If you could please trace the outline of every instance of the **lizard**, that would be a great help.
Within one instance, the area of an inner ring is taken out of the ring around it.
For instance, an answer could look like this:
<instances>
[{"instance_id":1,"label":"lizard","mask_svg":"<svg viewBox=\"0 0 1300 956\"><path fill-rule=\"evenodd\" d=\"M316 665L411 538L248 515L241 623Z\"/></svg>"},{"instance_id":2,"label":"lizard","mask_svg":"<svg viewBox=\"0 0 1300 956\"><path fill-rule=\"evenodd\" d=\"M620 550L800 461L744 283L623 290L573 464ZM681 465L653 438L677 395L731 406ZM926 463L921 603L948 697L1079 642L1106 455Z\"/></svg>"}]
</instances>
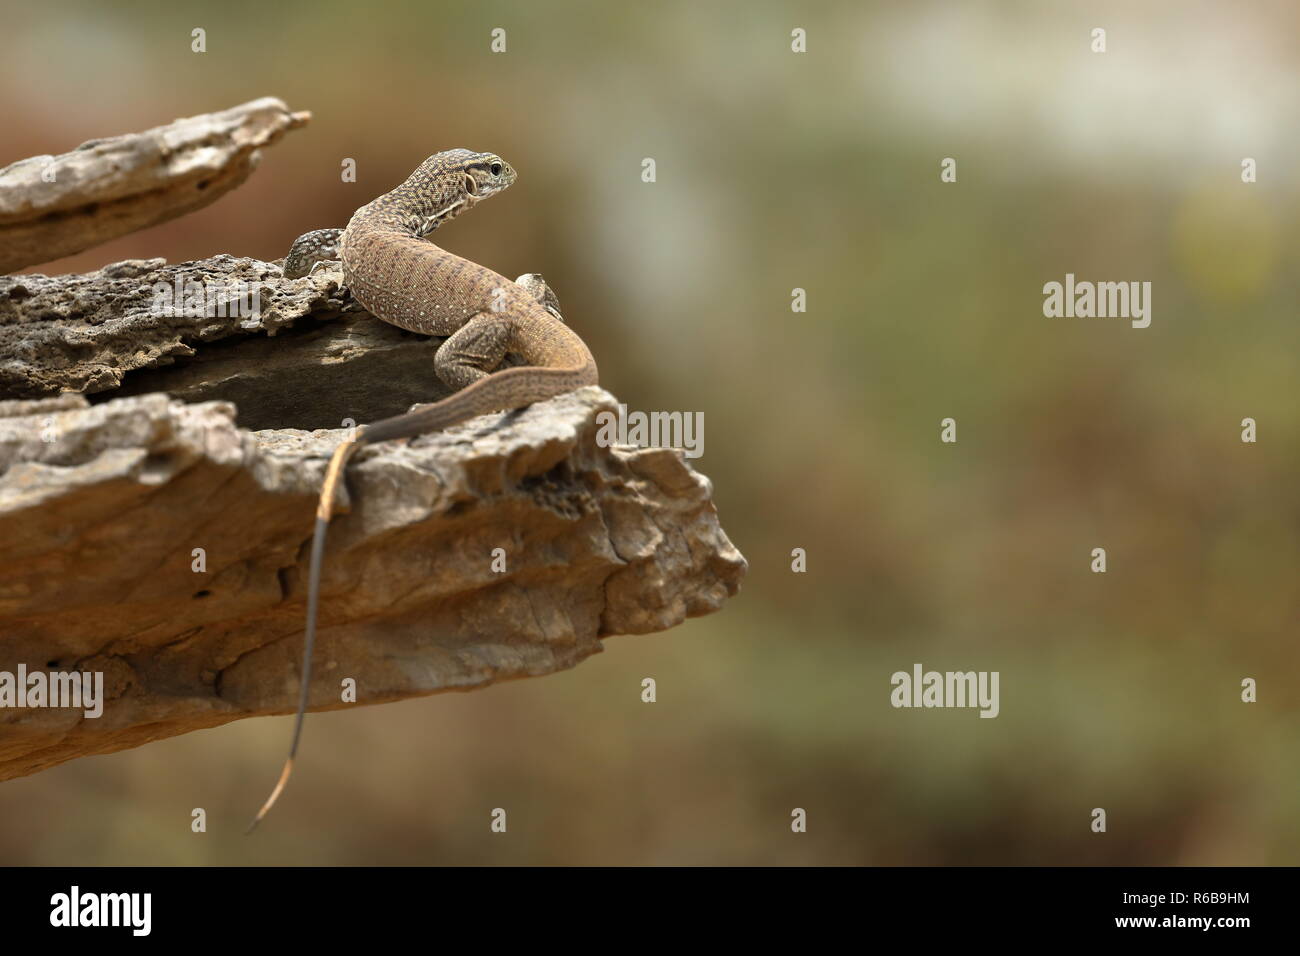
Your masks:
<instances>
[{"instance_id":1,"label":"lizard","mask_svg":"<svg viewBox=\"0 0 1300 956\"><path fill-rule=\"evenodd\" d=\"M356 210L345 228L313 230L295 240L281 268L286 280L308 276L322 265L341 264L344 284L355 300L373 316L410 332L449 337L434 353L435 373L454 393L436 403L414 406L408 412L360 427L332 453L319 495L309 563L307 605L298 703L290 750L275 787L245 833L251 833L276 803L292 772L308 705L324 547L337 489L350 458L365 445L441 430L479 415L518 408L597 382L598 370L589 348L561 319L557 299L539 274L526 274L514 282L488 268L448 252L425 238L436 228L514 183L517 172L496 154L454 148L428 157L403 183ZM497 370L507 353L516 355L526 364Z\"/></svg>"}]
</instances>

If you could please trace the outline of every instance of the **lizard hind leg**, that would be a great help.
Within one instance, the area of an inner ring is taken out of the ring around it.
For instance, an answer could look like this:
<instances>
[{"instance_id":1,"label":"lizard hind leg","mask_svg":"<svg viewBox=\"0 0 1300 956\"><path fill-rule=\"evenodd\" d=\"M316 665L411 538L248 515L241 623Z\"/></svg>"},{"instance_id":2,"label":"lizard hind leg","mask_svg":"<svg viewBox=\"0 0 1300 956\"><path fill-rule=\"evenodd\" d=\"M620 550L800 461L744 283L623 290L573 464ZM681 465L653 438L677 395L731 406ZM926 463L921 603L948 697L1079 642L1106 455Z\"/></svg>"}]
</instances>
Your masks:
<instances>
[{"instance_id":1,"label":"lizard hind leg","mask_svg":"<svg viewBox=\"0 0 1300 956\"><path fill-rule=\"evenodd\" d=\"M441 381L455 392L463 389L484 378L500 365L507 353L511 332L510 326L496 313L486 311L477 313L438 348L434 360L436 373ZM417 412L431 408L434 403L416 403L407 412Z\"/></svg>"},{"instance_id":2,"label":"lizard hind leg","mask_svg":"<svg viewBox=\"0 0 1300 956\"><path fill-rule=\"evenodd\" d=\"M519 276L515 281L522 289L534 298L541 304L556 318L563 322L557 295L548 285L541 274L532 273Z\"/></svg>"},{"instance_id":3,"label":"lizard hind leg","mask_svg":"<svg viewBox=\"0 0 1300 956\"><path fill-rule=\"evenodd\" d=\"M500 365L507 352L512 330L509 322L493 311L478 312L440 346L435 356L435 370L440 380L453 390L460 390L485 377Z\"/></svg>"},{"instance_id":4,"label":"lizard hind leg","mask_svg":"<svg viewBox=\"0 0 1300 956\"><path fill-rule=\"evenodd\" d=\"M493 312L481 312L476 314L439 347L434 357L435 371L439 379L455 393L484 378L500 365L507 352L511 328ZM423 411L438 403L415 403L408 409L408 413Z\"/></svg>"}]
</instances>

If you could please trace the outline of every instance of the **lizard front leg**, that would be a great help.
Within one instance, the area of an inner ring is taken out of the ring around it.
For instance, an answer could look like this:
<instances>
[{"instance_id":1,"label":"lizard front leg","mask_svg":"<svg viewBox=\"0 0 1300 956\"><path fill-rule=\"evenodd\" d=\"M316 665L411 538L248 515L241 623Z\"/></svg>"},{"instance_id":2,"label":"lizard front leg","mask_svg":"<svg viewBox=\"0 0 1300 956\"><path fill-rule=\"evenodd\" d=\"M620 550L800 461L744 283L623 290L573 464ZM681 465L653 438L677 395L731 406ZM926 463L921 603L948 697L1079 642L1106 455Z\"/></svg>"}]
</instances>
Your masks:
<instances>
[{"instance_id":1,"label":"lizard front leg","mask_svg":"<svg viewBox=\"0 0 1300 956\"><path fill-rule=\"evenodd\" d=\"M281 270L285 278L294 279L310 275L320 265L337 263L340 259L340 242L344 229L317 229L302 235L293 243Z\"/></svg>"}]
</instances>

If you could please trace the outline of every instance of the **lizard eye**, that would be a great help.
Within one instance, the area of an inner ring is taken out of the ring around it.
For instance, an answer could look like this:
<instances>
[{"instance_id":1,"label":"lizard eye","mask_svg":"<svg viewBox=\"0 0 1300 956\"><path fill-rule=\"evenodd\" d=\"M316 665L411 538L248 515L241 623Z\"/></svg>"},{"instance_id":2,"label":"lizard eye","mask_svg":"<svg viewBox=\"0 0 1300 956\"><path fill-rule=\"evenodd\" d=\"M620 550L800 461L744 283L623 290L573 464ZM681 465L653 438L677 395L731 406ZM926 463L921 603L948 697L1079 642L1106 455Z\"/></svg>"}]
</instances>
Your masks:
<instances>
[{"instance_id":1,"label":"lizard eye","mask_svg":"<svg viewBox=\"0 0 1300 956\"><path fill-rule=\"evenodd\" d=\"M467 193L471 195L477 195L479 190L477 182L471 174L466 174L465 179L465 188Z\"/></svg>"},{"instance_id":2,"label":"lizard eye","mask_svg":"<svg viewBox=\"0 0 1300 956\"><path fill-rule=\"evenodd\" d=\"M491 174L495 177L501 175L503 169L502 164L498 162L491 163L490 170Z\"/></svg>"}]
</instances>

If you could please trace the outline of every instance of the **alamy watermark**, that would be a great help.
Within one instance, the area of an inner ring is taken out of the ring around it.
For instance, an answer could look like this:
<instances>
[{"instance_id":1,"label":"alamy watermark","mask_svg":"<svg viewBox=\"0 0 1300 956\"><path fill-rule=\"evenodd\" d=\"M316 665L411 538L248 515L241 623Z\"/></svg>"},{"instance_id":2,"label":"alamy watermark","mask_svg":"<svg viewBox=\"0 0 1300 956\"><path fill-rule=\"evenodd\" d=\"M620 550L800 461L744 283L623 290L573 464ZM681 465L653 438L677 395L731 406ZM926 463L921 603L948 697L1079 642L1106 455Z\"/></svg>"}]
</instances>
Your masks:
<instances>
[{"instance_id":1,"label":"alamy watermark","mask_svg":"<svg viewBox=\"0 0 1300 956\"><path fill-rule=\"evenodd\" d=\"M19 664L16 672L0 671L0 707L33 708L62 708L81 709L87 719L99 718L103 712L103 672L70 672L56 671L47 673L39 670L29 672L25 664Z\"/></svg>"},{"instance_id":2,"label":"alamy watermark","mask_svg":"<svg viewBox=\"0 0 1300 956\"><path fill-rule=\"evenodd\" d=\"M50 925L56 927L130 927L134 936L148 936L151 931L151 912L152 894L147 892L119 893L84 893L74 884L68 893L56 893L51 898Z\"/></svg>"},{"instance_id":3,"label":"alamy watermark","mask_svg":"<svg viewBox=\"0 0 1300 956\"><path fill-rule=\"evenodd\" d=\"M1043 286L1044 301L1043 314L1047 317L1068 317L1129 318L1133 328L1147 328L1151 322L1151 281L1107 282L1076 281L1073 273L1065 275L1065 283L1050 281Z\"/></svg>"},{"instance_id":4,"label":"alamy watermark","mask_svg":"<svg viewBox=\"0 0 1300 956\"><path fill-rule=\"evenodd\" d=\"M891 676L892 691L890 697L892 706L896 708L913 707L938 708L980 708L980 718L996 718L1000 712L999 693L1000 671L981 671L953 672L923 671L921 663L915 663L912 672L898 671Z\"/></svg>"},{"instance_id":5,"label":"alamy watermark","mask_svg":"<svg viewBox=\"0 0 1300 956\"><path fill-rule=\"evenodd\" d=\"M610 447L614 445L632 445L640 447L671 447L683 449L686 458L699 458L703 453L703 439L704 425L702 412L629 412L626 405L619 403L617 413L603 410L596 415L596 422L599 428L595 440L598 447Z\"/></svg>"},{"instance_id":6,"label":"alamy watermark","mask_svg":"<svg viewBox=\"0 0 1300 956\"><path fill-rule=\"evenodd\" d=\"M194 279L184 280L178 275L172 285L160 281L152 287L153 296L150 313L158 317L205 318L211 317L232 318L256 318L261 314L260 285L239 281L225 283L203 282Z\"/></svg>"}]
</instances>

